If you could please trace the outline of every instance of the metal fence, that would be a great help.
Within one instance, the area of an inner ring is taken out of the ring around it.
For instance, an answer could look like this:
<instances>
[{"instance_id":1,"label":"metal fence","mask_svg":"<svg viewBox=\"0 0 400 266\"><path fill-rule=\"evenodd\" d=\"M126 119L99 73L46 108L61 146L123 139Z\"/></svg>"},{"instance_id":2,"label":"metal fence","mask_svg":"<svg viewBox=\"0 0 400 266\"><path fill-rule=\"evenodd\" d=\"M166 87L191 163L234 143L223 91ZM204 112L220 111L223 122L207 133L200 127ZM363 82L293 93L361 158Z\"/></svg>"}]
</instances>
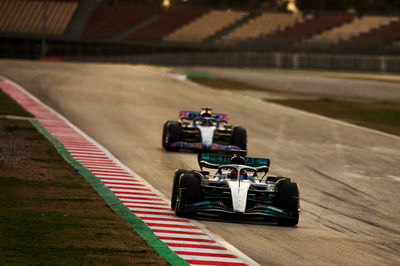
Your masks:
<instances>
[{"instance_id":1,"label":"metal fence","mask_svg":"<svg viewBox=\"0 0 400 266\"><path fill-rule=\"evenodd\" d=\"M283 53L236 53L195 52L191 53L164 53L145 55L104 56L88 57L67 57L66 60L71 61L83 61L81 60L96 62L117 62L137 64L147 64L171 66L204 66L237 67L241 68L250 67L285 69L309 69L335 71L354 71L367 72L390 73L400 73L400 57L352 55L313 54L299 54L293 53L289 54Z\"/></svg>"},{"instance_id":2,"label":"metal fence","mask_svg":"<svg viewBox=\"0 0 400 266\"><path fill-rule=\"evenodd\" d=\"M140 43L134 44L120 43L69 41L58 39L54 39L47 42L48 47L47 56L56 56L66 61L73 61L127 63L135 63L174 66L213 66L236 67L260 67L290 69L311 69L345 71L355 71L389 73L400 73L400 55L382 55L348 54L301 52L275 52L267 50L250 52L245 50L225 49L209 46L177 46L161 44L146 44ZM41 39L34 39L12 38L0 38L0 57L9 58L39 59L41 55Z\"/></svg>"}]
</instances>

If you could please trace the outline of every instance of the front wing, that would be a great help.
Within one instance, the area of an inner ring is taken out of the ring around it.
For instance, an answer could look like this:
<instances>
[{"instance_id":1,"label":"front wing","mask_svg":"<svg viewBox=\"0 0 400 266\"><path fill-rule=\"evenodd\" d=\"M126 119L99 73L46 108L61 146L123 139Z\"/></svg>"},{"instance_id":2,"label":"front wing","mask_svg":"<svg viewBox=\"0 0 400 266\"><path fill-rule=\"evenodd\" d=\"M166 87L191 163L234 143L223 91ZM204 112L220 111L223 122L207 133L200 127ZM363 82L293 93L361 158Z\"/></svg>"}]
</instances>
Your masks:
<instances>
[{"instance_id":1,"label":"front wing","mask_svg":"<svg viewBox=\"0 0 400 266\"><path fill-rule=\"evenodd\" d=\"M229 208L222 204L218 204L218 202L214 201L203 201L199 202L190 204L182 211L190 213L197 212L209 213L213 213L223 215L234 215L244 217L258 217L273 218L296 219L291 216L285 211L281 209L271 205L265 205L252 208L248 209L243 213L239 212L235 212L232 208Z\"/></svg>"},{"instance_id":2,"label":"front wing","mask_svg":"<svg viewBox=\"0 0 400 266\"><path fill-rule=\"evenodd\" d=\"M188 142L181 141L170 144L170 147L179 148L194 149L199 150L203 150L222 151L239 151L241 150L239 146L233 145L227 145L215 143L212 144L211 147L206 149L203 144L204 143L198 142Z\"/></svg>"}]
</instances>

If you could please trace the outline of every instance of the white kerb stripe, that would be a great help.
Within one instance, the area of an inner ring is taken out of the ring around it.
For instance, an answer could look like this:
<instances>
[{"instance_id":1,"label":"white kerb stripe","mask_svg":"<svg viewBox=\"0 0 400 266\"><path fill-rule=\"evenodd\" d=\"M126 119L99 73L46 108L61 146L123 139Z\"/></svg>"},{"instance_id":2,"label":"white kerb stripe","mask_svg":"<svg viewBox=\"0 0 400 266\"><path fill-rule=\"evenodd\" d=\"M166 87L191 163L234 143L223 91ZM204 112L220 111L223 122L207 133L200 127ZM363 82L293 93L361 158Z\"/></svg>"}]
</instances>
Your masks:
<instances>
[{"instance_id":1,"label":"white kerb stripe","mask_svg":"<svg viewBox=\"0 0 400 266\"><path fill-rule=\"evenodd\" d=\"M172 211L164 210L153 209L145 208L129 207L127 207L131 210L136 211L143 211L154 212L159 213L174 214Z\"/></svg>"},{"instance_id":2,"label":"white kerb stripe","mask_svg":"<svg viewBox=\"0 0 400 266\"><path fill-rule=\"evenodd\" d=\"M139 207L137 208L144 207L154 207L165 208L169 210L170 210L169 205L164 204L148 203L141 203L133 204L128 202L124 202L123 200L124 205L128 207Z\"/></svg>"},{"instance_id":3,"label":"white kerb stripe","mask_svg":"<svg viewBox=\"0 0 400 266\"><path fill-rule=\"evenodd\" d=\"M195 248L197 247L192 248L176 247L170 247L171 250L175 251L179 251L196 252L210 253L219 254L232 254L230 251L226 250L213 249Z\"/></svg>"},{"instance_id":4,"label":"white kerb stripe","mask_svg":"<svg viewBox=\"0 0 400 266\"><path fill-rule=\"evenodd\" d=\"M116 191L113 193L123 198L124 197L128 197L128 198L133 196L137 196L151 198L159 198L158 195L154 194L152 193L154 192L142 191L136 191L136 192L131 194L121 193L117 191Z\"/></svg>"},{"instance_id":5,"label":"white kerb stripe","mask_svg":"<svg viewBox=\"0 0 400 266\"><path fill-rule=\"evenodd\" d=\"M137 185L136 187L128 188L129 189L121 188L111 188L112 191L118 193L130 192L133 193L144 193L148 194L149 193L153 194L153 192L149 189L145 187L140 187L147 190L142 190L137 188L139 188Z\"/></svg>"},{"instance_id":6,"label":"white kerb stripe","mask_svg":"<svg viewBox=\"0 0 400 266\"><path fill-rule=\"evenodd\" d=\"M188 228L182 228L174 227L172 224L171 227L167 227L149 226L149 227L154 230L169 230L182 232L197 233L204 233L200 228L196 229Z\"/></svg>"},{"instance_id":7,"label":"white kerb stripe","mask_svg":"<svg viewBox=\"0 0 400 266\"><path fill-rule=\"evenodd\" d=\"M118 184L104 183L108 186L123 188L129 188L133 189L142 188L147 189L146 187L138 184L129 184L131 185L123 184Z\"/></svg>"},{"instance_id":8,"label":"white kerb stripe","mask_svg":"<svg viewBox=\"0 0 400 266\"><path fill-rule=\"evenodd\" d=\"M186 260L200 260L205 261L216 262L239 263L243 263L245 262L241 260L237 258L238 259L232 258L228 258L214 257L200 256L182 255L177 255L180 257Z\"/></svg>"},{"instance_id":9,"label":"white kerb stripe","mask_svg":"<svg viewBox=\"0 0 400 266\"><path fill-rule=\"evenodd\" d=\"M96 174L96 178L97 177L103 181L115 182L119 182L123 183L130 182L141 184L143 184L143 183L139 181L139 180L132 176L118 176L106 175L102 175Z\"/></svg>"},{"instance_id":10,"label":"white kerb stripe","mask_svg":"<svg viewBox=\"0 0 400 266\"><path fill-rule=\"evenodd\" d=\"M160 237L173 237L184 238L194 240L199 239L212 240L209 236L205 235L193 235L195 236L189 235L178 235L174 233L166 233L154 232L154 234ZM180 243L184 243L182 239Z\"/></svg>"},{"instance_id":11,"label":"white kerb stripe","mask_svg":"<svg viewBox=\"0 0 400 266\"><path fill-rule=\"evenodd\" d=\"M173 240L163 240L164 243L169 244L174 244L172 243L181 244L188 244L199 245L203 245L216 246L220 247L221 246L217 243L200 242L198 241L189 241ZM172 248L171 246L170 248Z\"/></svg>"},{"instance_id":12,"label":"white kerb stripe","mask_svg":"<svg viewBox=\"0 0 400 266\"><path fill-rule=\"evenodd\" d=\"M146 224L151 223L164 224L173 225L177 225L192 226L192 225L194 226L193 224L185 222L169 221L153 220L146 220L144 221Z\"/></svg>"}]
</instances>

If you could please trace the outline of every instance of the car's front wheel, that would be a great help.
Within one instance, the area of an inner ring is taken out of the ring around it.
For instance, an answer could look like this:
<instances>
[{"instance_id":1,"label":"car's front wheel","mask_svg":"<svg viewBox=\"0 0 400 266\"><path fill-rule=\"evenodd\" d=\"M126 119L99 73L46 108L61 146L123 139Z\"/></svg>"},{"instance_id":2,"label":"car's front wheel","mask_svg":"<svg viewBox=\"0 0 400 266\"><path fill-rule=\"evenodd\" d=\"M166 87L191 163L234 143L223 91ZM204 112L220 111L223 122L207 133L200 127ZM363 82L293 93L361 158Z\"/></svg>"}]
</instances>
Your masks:
<instances>
[{"instance_id":1,"label":"car's front wheel","mask_svg":"<svg viewBox=\"0 0 400 266\"><path fill-rule=\"evenodd\" d=\"M163 128L162 141L162 146L165 150L169 151L173 151L178 149L174 147L171 147L171 144L180 140L181 139L182 131L182 126L180 122L176 121L166 121L164 124Z\"/></svg>"},{"instance_id":2,"label":"car's front wheel","mask_svg":"<svg viewBox=\"0 0 400 266\"><path fill-rule=\"evenodd\" d=\"M179 188L179 183L181 175L184 174L192 173L193 172L192 170L178 169L175 172L173 180L172 190L171 201L171 209L174 210L175 210L176 206L177 196Z\"/></svg>"},{"instance_id":3,"label":"car's front wheel","mask_svg":"<svg viewBox=\"0 0 400 266\"><path fill-rule=\"evenodd\" d=\"M179 179L179 184L177 193L176 198L175 212L177 216L191 216L195 214L195 211L193 211L186 209L189 204L194 203L200 201L201 195L201 181L199 177L193 174L189 173L183 173Z\"/></svg>"},{"instance_id":4,"label":"car's front wheel","mask_svg":"<svg viewBox=\"0 0 400 266\"><path fill-rule=\"evenodd\" d=\"M289 214L289 218L278 218L278 224L288 226L294 226L298 224L299 220L299 190L296 182L285 181L279 184L277 193L276 202L277 206L285 211Z\"/></svg>"}]
</instances>

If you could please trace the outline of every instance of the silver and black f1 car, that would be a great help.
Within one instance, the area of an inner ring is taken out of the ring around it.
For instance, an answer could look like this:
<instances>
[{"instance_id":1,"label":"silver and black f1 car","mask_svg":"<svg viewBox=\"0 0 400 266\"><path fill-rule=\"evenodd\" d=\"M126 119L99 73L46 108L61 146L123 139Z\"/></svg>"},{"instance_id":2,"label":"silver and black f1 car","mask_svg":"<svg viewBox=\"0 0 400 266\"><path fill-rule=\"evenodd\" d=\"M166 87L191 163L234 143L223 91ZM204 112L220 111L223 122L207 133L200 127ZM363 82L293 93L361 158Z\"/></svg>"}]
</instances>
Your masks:
<instances>
[{"instance_id":1,"label":"silver and black f1 car","mask_svg":"<svg viewBox=\"0 0 400 266\"><path fill-rule=\"evenodd\" d=\"M241 127L228 125L228 114L212 113L212 108L202 108L202 112L186 111L180 111L180 121L167 121L164 123L162 139L162 145L165 150L170 151L181 149L203 150L214 151L245 151L247 148L247 133L245 129Z\"/></svg>"},{"instance_id":2,"label":"silver and black f1 car","mask_svg":"<svg viewBox=\"0 0 400 266\"><path fill-rule=\"evenodd\" d=\"M199 153L198 157L198 162L201 170L188 170L180 169L176 170L173 182L171 205L177 216L193 216L200 213L210 213L226 215L233 215L242 218L250 217L254 218L257 217L272 218L282 225L293 226L298 225L300 208L299 199L299 190L296 182L292 182L290 178L274 176L266 176L269 169L270 159L262 158L243 157L236 155L232 157L221 155ZM217 169L215 174L212 174L208 171L203 171L203 167L213 169Z\"/></svg>"}]
</instances>

